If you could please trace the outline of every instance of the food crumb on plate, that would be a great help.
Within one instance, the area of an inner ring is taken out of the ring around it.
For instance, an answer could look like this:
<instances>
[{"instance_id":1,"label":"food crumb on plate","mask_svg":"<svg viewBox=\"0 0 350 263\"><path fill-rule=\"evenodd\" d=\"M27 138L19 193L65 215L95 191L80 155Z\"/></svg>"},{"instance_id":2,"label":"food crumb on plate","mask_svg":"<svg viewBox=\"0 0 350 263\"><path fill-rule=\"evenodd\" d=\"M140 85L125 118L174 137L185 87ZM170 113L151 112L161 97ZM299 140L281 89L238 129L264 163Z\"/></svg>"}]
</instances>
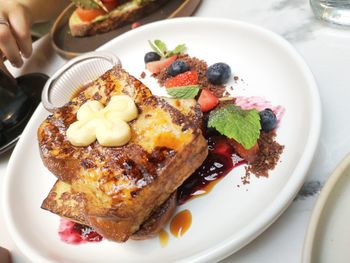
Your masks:
<instances>
[{"instance_id":1,"label":"food crumb on plate","mask_svg":"<svg viewBox=\"0 0 350 263\"><path fill-rule=\"evenodd\" d=\"M252 172L256 177L268 177L268 171L274 169L278 162L281 154L282 154L284 147L275 141L276 134L274 130L268 133L262 132L260 137L258 141L259 147L259 151L257 156L253 162L249 164L246 168L246 178L249 179Z\"/></svg>"}]
</instances>

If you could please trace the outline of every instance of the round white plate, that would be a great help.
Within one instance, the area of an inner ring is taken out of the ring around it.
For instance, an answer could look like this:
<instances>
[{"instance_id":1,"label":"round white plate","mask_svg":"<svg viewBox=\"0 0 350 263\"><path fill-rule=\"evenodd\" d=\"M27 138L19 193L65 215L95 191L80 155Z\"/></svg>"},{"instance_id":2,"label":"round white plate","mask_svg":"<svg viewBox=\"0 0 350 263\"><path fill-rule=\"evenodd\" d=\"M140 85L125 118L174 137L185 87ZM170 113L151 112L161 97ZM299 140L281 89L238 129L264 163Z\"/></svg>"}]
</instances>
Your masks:
<instances>
[{"instance_id":1,"label":"round white plate","mask_svg":"<svg viewBox=\"0 0 350 263\"><path fill-rule=\"evenodd\" d=\"M240 177L244 174L244 167L237 168L217 184L210 194L193 200L178 208L179 210L190 209L193 218L192 225L183 237L177 239L171 236L168 245L162 248L157 238L144 241L129 241L123 245L107 241L76 246L66 244L60 241L57 233L59 221L58 217L46 211L41 210L40 206L55 181L54 177L43 165L40 159L36 136L37 128L48 114L40 105L24 132L9 162L3 195L6 220L10 232L19 248L34 262L173 262L178 261L189 262L212 262L222 259L240 249L264 231L287 207L301 186L314 153L319 138L321 115L319 95L312 74L302 59L290 44L277 35L261 28L236 21L200 18L182 18L149 24L127 33L109 42L99 49L110 51L119 56L125 69L138 78L144 69L143 57L150 49L147 40L161 39L172 48L181 43L185 43L189 54L205 60L210 64L221 61L229 64L234 74L244 79L232 84L235 95L253 95L265 97L275 105L284 105L286 113L278 130L278 141L286 146L280 162L269 178L252 178L250 185L242 186ZM144 80L158 94L159 90L155 81Z\"/></svg>"},{"instance_id":2,"label":"round white plate","mask_svg":"<svg viewBox=\"0 0 350 263\"><path fill-rule=\"evenodd\" d=\"M350 180L350 153L338 166L328 180L321 192L313 211L308 228L303 250L303 263L348 263L350 258L350 252L349 248L350 240Z\"/></svg>"}]
</instances>

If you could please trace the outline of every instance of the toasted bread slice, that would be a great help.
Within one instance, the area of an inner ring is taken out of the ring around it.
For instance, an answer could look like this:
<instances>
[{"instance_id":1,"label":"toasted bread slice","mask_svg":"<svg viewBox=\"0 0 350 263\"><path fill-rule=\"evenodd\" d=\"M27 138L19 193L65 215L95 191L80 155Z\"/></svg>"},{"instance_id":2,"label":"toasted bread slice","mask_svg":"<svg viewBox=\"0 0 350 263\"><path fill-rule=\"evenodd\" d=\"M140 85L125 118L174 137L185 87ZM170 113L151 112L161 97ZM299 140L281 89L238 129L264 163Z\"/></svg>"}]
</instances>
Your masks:
<instances>
[{"instance_id":1,"label":"toasted bread slice","mask_svg":"<svg viewBox=\"0 0 350 263\"><path fill-rule=\"evenodd\" d=\"M57 110L41 124L38 130L38 136L41 155L43 161L50 171L56 175L58 179L70 185L73 193L81 193L82 197L82 213L76 212L76 218L80 218L82 214L86 223L106 238L120 242L125 241L138 230L155 209L161 206L169 197L202 163L207 155L207 143L202 134L199 120L201 115L199 108L194 100L185 101L164 99L152 96L147 87L120 68L116 67L85 87L65 106ZM132 131L132 137L127 145L120 147L103 147L96 142L86 147L74 147L66 140L66 131L70 124L76 120L76 112L83 103L91 99L95 99L106 105L111 97L120 94L127 94L133 98L139 110L139 115L137 119L129 123Z\"/></svg>"},{"instance_id":2,"label":"toasted bread slice","mask_svg":"<svg viewBox=\"0 0 350 263\"><path fill-rule=\"evenodd\" d=\"M81 224L86 225L89 223L85 221L84 210L85 209L84 205L86 201L85 194L83 193L72 193L72 189L70 184L64 183L63 181L57 180L50 192L42 204L41 208L52 212L60 216Z\"/></svg>"},{"instance_id":3,"label":"toasted bread slice","mask_svg":"<svg viewBox=\"0 0 350 263\"><path fill-rule=\"evenodd\" d=\"M46 199L44 201L41 207L42 208L60 216L80 224L86 225L90 224L85 219L84 211L85 195L82 193L73 193L72 190L71 185L58 180L57 180ZM153 237L162 229L172 216L176 208L176 192L174 192L162 205L154 210L148 219L141 225L139 230L133 234L130 238L136 240L144 240Z\"/></svg>"},{"instance_id":4,"label":"toasted bread slice","mask_svg":"<svg viewBox=\"0 0 350 263\"><path fill-rule=\"evenodd\" d=\"M76 11L74 11L69 20L69 24L70 30L72 35L79 37L95 35L101 33L107 32L126 24L134 22L143 17L155 11L156 10L169 0L133 0L125 3L119 6L119 7L107 14L96 18L90 22L85 22L79 18Z\"/></svg>"}]
</instances>

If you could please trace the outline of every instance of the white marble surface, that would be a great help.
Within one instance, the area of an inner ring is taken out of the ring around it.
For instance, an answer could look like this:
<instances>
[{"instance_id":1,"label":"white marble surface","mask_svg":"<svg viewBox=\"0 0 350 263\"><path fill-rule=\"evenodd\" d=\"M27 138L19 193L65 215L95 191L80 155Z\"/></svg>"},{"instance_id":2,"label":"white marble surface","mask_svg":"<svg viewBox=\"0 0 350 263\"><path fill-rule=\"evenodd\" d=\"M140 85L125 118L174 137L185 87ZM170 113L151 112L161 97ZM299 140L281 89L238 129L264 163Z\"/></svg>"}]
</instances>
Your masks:
<instances>
[{"instance_id":1,"label":"white marble surface","mask_svg":"<svg viewBox=\"0 0 350 263\"><path fill-rule=\"evenodd\" d=\"M350 151L350 124L349 119L350 105L349 101L350 95L350 75L348 71L350 63L350 30L332 28L316 20L313 16L307 0L251 0L243 1L221 0L204 0L195 15L206 17L223 17L245 21L272 30L287 39L305 59L314 74L319 86L323 109L323 119L321 136L317 152L308 174L306 186L301 194L281 217L266 231L254 241L240 251L222 262L241 262L245 263L262 262L277 262L290 263L301 262L302 247L307 224L320 187L341 160ZM26 63L23 69L19 70L11 69L15 75L37 71L51 74L65 61L53 52L47 37L36 43L33 57ZM2 215L0 212L0 245L11 250L14 258L14 262L28 262L16 248L7 231L4 224ZM10 153L0 157L0 187L1 187Z\"/></svg>"}]
</instances>

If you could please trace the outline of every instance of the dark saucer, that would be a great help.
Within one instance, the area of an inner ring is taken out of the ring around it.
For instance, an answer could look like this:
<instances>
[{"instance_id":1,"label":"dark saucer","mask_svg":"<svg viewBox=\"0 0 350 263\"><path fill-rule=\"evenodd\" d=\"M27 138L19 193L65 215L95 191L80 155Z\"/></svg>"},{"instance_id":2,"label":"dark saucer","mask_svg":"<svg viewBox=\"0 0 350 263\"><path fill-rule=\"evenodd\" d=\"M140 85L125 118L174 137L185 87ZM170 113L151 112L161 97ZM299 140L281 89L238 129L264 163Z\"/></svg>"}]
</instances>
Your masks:
<instances>
[{"instance_id":1,"label":"dark saucer","mask_svg":"<svg viewBox=\"0 0 350 263\"><path fill-rule=\"evenodd\" d=\"M17 86L16 93L6 91L5 89L0 86L0 95L2 98L0 105L0 154L2 154L14 147L29 120L41 100L41 93L45 84L48 79L47 75L40 73L30 73L17 78Z\"/></svg>"}]
</instances>

